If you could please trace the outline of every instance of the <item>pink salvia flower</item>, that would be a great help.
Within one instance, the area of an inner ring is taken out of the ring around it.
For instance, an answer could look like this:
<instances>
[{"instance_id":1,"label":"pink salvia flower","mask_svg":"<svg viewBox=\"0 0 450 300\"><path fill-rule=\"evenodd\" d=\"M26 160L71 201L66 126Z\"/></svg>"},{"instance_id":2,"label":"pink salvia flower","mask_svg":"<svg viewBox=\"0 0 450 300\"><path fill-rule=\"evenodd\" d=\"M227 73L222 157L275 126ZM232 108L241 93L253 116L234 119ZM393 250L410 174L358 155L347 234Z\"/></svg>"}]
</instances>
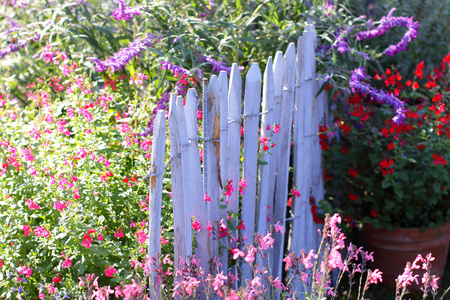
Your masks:
<instances>
[{"instance_id":1,"label":"pink salvia flower","mask_svg":"<svg viewBox=\"0 0 450 300\"><path fill-rule=\"evenodd\" d=\"M118 238L123 237L124 237L124 234L122 232L122 228L120 228L115 232L114 237Z\"/></svg>"},{"instance_id":2,"label":"pink salvia flower","mask_svg":"<svg viewBox=\"0 0 450 300\"><path fill-rule=\"evenodd\" d=\"M115 272L116 274L116 268L115 270L113 266L110 266L109 268L105 266L105 275L108 277L114 277Z\"/></svg>"}]
</instances>

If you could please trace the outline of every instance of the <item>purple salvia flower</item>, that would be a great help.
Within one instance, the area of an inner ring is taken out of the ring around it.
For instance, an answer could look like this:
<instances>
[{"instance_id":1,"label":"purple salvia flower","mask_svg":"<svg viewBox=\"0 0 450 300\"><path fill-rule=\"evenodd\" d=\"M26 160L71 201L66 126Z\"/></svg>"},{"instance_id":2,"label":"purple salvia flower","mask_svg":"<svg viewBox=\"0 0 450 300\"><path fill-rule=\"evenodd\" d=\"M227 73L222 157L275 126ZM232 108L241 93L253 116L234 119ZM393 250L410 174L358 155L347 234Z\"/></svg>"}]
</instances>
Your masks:
<instances>
[{"instance_id":1,"label":"purple salvia flower","mask_svg":"<svg viewBox=\"0 0 450 300\"><path fill-rule=\"evenodd\" d=\"M373 99L379 102L387 104L393 107L395 110L396 115L393 119L394 123L398 124L402 124L406 118L404 106L404 102L400 100L393 95L387 93L381 90L376 89L371 87L370 84L364 82L364 80L370 78L370 77L366 75L364 67L359 67L351 71L352 75L350 80L349 85L353 92L359 92L368 95Z\"/></svg>"},{"instance_id":2,"label":"purple salvia flower","mask_svg":"<svg viewBox=\"0 0 450 300\"><path fill-rule=\"evenodd\" d=\"M102 72L109 68L111 73L113 73L118 70L120 70L132 59L138 55L143 49L147 47L151 47L160 40L160 37L148 33L144 39L139 38L137 39L126 47L119 50L119 51L109 58L107 58L103 61L99 60L100 59L89 57L91 58L87 58L97 64L95 67L98 72Z\"/></svg>"},{"instance_id":3,"label":"purple salvia flower","mask_svg":"<svg viewBox=\"0 0 450 300\"><path fill-rule=\"evenodd\" d=\"M166 69L170 71L177 77L181 74L182 75L192 76L190 71L179 66L173 64L167 61L163 61L162 63L161 61L161 69Z\"/></svg>"},{"instance_id":4,"label":"purple salvia flower","mask_svg":"<svg viewBox=\"0 0 450 300\"><path fill-rule=\"evenodd\" d=\"M346 52L350 52L351 51L348 44L346 35L347 36L350 33L353 28L353 26L350 26L340 34L333 45L333 48L337 48L338 51L342 54Z\"/></svg>"},{"instance_id":5,"label":"purple salvia flower","mask_svg":"<svg viewBox=\"0 0 450 300\"><path fill-rule=\"evenodd\" d=\"M392 14L395 9L394 7L388 14L380 20L380 24L374 29L371 30L358 32L356 35L358 40L371 39L385 34L389 28L400 26L403 26L407 28L407 30L400 42L395 45L391 45L386 49L384 50L384 54L391 56L401 51L406 51L408 44L411 40L416 38L418 33L419 23L413 21L413 17L409 18L403 17L392 17Z\"/></svg>"},{"instance_id":6,"label":"purple salvia flower","mask_svg":"<svg viewBox=\"0 0 450 300\"><path fill-rule=\"evenodd\" d=\"M133 15L140 15L141 13L141 8L137 7L133 8L129 7L126 6L125 0L116 0L119 6L113 13L113 17L117 20L125 20L132 19Z\"/></svg>"},{"instance_id":7,"label":"purple salvia flower","mask_svg":"<svg viewBox=\"0 0 450 300\"><path fill-rule=\"evenodd\" d=\"M230 76L231 72L231 67L228 67L220 62L212 58L210 54L209 56L201 56L198 60L201 62L207 62L210 64L211 64L213 71L215 71L218 73L220 73L220 71L226 71ZM242 71L245 68L241 66L241 67L238 68Z\"/></svg>"}]
</instances>

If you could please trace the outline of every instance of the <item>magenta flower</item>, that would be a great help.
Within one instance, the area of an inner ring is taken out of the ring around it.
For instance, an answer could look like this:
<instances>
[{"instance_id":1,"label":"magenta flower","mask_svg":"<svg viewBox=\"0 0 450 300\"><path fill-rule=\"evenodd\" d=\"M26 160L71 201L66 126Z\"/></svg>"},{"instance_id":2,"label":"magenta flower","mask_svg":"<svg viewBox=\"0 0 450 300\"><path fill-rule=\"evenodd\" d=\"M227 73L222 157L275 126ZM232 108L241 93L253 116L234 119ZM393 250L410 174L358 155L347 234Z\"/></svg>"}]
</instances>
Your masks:
<instances>
[{"instance_id":1,"label":"magenta flower","mask_svg":"<svg viewBox=\"0 0 450 300\"><path fill-rule=\"evenodd\" d=\"M110 266L109 269L106 265L105 267L105 275L108 277L114 277L115 272L116 274L116 268L115 270L113 266Z\"/></svg>"},{"instance_id":2,"label":"magenta flower","mask_svg":"<svg viewBox=\"0 0 450 300\"><path fill-rule=\"evenodd\" d=\"M70 268L72 265L72 260L71 260L68 258L67 258L63 261L62 265L62 268Z\"/></svg>"}]
</instances>

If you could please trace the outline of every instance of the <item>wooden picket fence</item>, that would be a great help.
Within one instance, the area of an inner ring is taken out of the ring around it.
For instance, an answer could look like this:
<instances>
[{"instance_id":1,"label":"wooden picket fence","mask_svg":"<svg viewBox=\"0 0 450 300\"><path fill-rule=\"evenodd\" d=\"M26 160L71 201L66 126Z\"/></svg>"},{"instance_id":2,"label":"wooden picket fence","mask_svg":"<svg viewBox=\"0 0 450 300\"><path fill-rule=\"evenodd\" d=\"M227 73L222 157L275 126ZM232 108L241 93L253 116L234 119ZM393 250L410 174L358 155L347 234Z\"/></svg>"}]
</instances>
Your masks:
<instances>
[{"instance_id":1,"label":"wooden picket fence","mask_svg":"<svg viewBox=\"0 0 450 300\"><path fill-rule=\"evenodd\" d=\"M235 237L245 235L250 243L255 232L266 233L272 224L290 222L290 232L272 234L275 241L273 249L269 248L271 269L274 277L282 278L282 263L285 253L285 239L288 238L289 251L299 254L302 250L317 249L319 238L317 231L319 227L313 220L311 212L310 195L321 200L324 194L320 147L318 134L319 124L327 119L327 98L324 92L316 96L322 82L316 78L315 65L315 28L309 24L298 41L297 50L294 43L290 43L284 55L281 51L276 53L274 61L269 56L263 78L258 64L253 63L246 76L242 112L242 78L238 66L233 64L230 79L224 70L217 76L213 75L204 89L203 137L199 137L197 122L197 112L201 99L195 89L188 89L184 106L182 96L171 95L169 107L168 128L170 143L170 152L174 229L175 266L193 254L207 273L210 269L210 261L215 257L220 257L224 274L228 273L227 259L230 251L217 252L221 246L230 248L234 245L226 238L218 239L208 235L207 225L209 221L217 234L220 219L226 224L228 210L237 213L247 229L229 233ZM149 255L155 257L160 251L161 212L166 135L165 112L159 111L155 119L150 173L150 228ZM280 124L279 132L271 135L269 145L274 144L269 153L257 158L262 145L258 142L261 136L268 137L267 125L273 128L273 124ZM286 218L290 166L293 167L293 184L301 194L300 198L293 196L291 217ZM222 198L229 201L226 209L219 208L219 202L228 182L235 188L230 197ZM192 216L200 223L201 230L196 233L197 248L192 247ZM241 274L241 284L253 275L247 266ZM243 194L239 196L238 185L241 178L245 179L246 187ZM203 144L203 162L199 154L199 144ZM205 193L210 197L211 202L204 202ZM241 123L245 132L241 138ZM294 164L289 164L292 152ZM243 159L240 157L243 146Z\"/></svg>"}]
</instances>

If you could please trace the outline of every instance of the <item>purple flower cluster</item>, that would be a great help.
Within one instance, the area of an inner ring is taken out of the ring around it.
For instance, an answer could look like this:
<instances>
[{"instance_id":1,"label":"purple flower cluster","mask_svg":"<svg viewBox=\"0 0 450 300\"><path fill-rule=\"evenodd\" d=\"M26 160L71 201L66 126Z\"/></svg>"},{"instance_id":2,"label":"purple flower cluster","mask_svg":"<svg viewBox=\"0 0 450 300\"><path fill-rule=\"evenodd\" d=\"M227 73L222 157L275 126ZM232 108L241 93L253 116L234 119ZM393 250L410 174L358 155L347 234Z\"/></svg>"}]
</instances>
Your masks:
<instances>
[{"instance_id":1,"label":"purple flower cluster","mask_svg":"<svg viewBox=\"0 0 450 300\"><path fill-rule=\"evenodd\" d=\"M126 6L125 0L116 0L119 6L113 13L113 17L117 20L125 20L132 19L133 15L140 15L141 13L141 8L137 7L132 8Z\"/></svg>"},{"instance_id":2,"label":"purple flower cluster","mask_svg":"<svg viewBox=\"0 0 450 300\"><path fill-rule=\"evenodd\" d=\"M359 92L368 95L373 99L379 102L387 104L393 106L396 112L396 115L393 119L394 122L398 124L402 124L406 118L404 106L404 102L400 100L394 96L383 91L371 87L370 84L365 83L364 80L370 78L365 72L365 67L359 67L351 71L352 75L350 80L349 85L353 92Z\"/></svg>"},{"instance_id":3,"label":"purple flower cluster","mask_svg":"<svg viewBox=\"0 0 450 300\"><path fill-rule=\"evenodd\" d=\"M21 48L27 47L25 46L27 45L29 40L33 38L30 37L28 37L24 39L20 39L17 41L17 45L13 43L11 43L6 47L2 49L0 49L0 59L4 58L7 55L11 53L15 52L19 50L19 46Z\"/></svg>"},{"instance_id":4,"label":"purple flower cluster","mask_svg":"<svg viewBox=\"0 0 450 300\"><path fill-rule=\"evenodd\" d=\"M401 51L406 51L408 44L411 40L416 38L418 33L419 23L413 21L413 17L409 18L403 17L392 17L392 14L395 9L394 7L388 14L387 16L382 18L379 25L374 29L371 30L358 32L356 35L358 40L371 39L385 34L388 29L399 26L403 26L407 28L407 30L400 42L395 45L390 45L386 50L385 48L384 54L391 56Z\"/></svg>"},{"instance_id":5,"label":"purple flower cluster","mask_svg":"<svg viewBox=\"0 0 450 300\"><path fill-rule=\"evenodd\" d=\"M350 33L354 26L349 26L347 29L340 33L338 37L333 45L333 48L337 48L338 51L342 54L351 51L348 44L346 36Z\"/></svg>"},{"instance_id":6,"label":"purple flower cluster","mask_svg":"<svg viewBox=\"0 0 450 300\"><path fill-rule=\"evenodd\" d=\"M138 55L144 48L149 47L153 47L153 45L159 41L161 37L157 36L153 36L152 34L148 33L144 39L139 38L133 42L128 45L130 46L120 49L119 51L109 58L106 58L103 62L99 59L90 57L88 59L96 63L96 69L98 72L102 72L110 68L110 72L113 73L118 70L120 70L132 59Z\"/></svg>"},{"instance_id":7,"label":"purple flower cluster","mask_svg":"<svg viewBox=\"0 0 450 300\"><path fill-rule=\"evenodd\" d=\"M191 76L191 71L190 71L179 66L173 64L167 61L163 61L162 63L161 61L161 69L166 69L170 71L177 77L180 75L184 75Z\"/></svg>"},{"instance_id":8,"label":"purple flower cluster","mask_svg":"<svg viewBox=\"0 0 450 300\"><path fill-rule=\"evenodd\" d=\"M17 0L4 0L0 3L3 5L8 5L8 4L12 7L13 7L17 4ZM23 7L28 5L31 2L29 1L21 1L19 4L19 8L23 8Z\"/></svg>"},{"instance_id":9,"label":"purple flower cluster","mask_svg":"<svg viewBox=\"0 0 450 300\"><path fill-rule=\"evenodd\" d=\"M197 60L200 62L208 62L212 67L213 71L215 71L218 73L220 73L220 71L226 71L230 76L231 72L231 67L228 67L220 62L212 58L210 54L209 56L202 56ZM238 68L242 71L245 68L241 66L241 67Z\"/></svg>"}]
</instances>

